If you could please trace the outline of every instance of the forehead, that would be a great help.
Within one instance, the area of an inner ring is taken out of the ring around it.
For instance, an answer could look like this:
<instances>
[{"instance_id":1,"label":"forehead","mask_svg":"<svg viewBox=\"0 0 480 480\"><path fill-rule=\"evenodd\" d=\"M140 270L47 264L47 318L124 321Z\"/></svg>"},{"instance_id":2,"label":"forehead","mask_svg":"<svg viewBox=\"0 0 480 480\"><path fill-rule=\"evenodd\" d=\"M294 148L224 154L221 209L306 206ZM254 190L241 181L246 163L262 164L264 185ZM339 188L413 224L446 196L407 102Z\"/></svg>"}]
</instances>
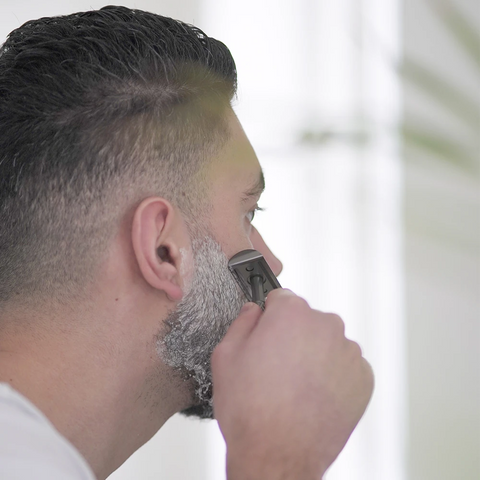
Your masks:
<instances>
[{"instance_id":1,"label":"forehead","mask_svg":"<svg viewBox=\"0 0 480 480\"><path fill-rule=\"evenodd\" d=\"M212 162L207 166L207 175L209 187L211 187L211 200L215 203L215 199L235 196L241 199L245 194L256 189L260 189L263 178L261 168L257 157L254 150L247 137L239 121L235 115L231 113L228 120L231 132L230 138Z\"/></svg>"}]
</instances>

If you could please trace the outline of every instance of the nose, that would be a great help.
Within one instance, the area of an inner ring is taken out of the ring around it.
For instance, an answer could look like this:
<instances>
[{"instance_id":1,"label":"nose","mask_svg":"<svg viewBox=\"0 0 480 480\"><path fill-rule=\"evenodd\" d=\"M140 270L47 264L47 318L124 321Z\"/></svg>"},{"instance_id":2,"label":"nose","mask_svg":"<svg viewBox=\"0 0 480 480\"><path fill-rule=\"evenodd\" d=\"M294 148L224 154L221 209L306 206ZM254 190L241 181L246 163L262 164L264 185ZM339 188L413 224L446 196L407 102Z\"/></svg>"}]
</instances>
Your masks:
<instances>
[{"instance_id":1,"label":"nose","mask_svg":"<svg viewBox=\"0 0 480 480\"><path fill-rule=\"evenodd\" d=\"M271 251L256 228L252 226L250 237L252 244L254 249L258 251L262 254L275 275L278 276L283 269L283 265L281 262Z\"/></svg>"}]
</instances>

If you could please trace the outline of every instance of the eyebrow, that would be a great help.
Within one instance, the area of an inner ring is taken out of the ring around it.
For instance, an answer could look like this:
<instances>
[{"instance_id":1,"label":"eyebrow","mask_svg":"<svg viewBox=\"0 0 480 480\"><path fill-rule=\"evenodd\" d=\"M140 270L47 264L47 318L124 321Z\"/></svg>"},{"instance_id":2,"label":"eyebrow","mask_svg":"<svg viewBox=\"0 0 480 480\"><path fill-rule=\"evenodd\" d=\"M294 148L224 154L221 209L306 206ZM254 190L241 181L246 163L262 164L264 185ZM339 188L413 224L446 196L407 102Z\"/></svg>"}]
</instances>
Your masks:
<instances>
[{"instance_id":1,"label":"eyebrow","mask_svg":"<svg viewBox=\"0 0 480 480\"><path fill-rule=\"evenodd\" d=\"M245 192L243 194L242 198L242 202L247 202L253 198L257 198L261 196L261 195L265 189L265 180L264 175L261 169L259 176L255 183Z\"/></svg>"}]
</instances>

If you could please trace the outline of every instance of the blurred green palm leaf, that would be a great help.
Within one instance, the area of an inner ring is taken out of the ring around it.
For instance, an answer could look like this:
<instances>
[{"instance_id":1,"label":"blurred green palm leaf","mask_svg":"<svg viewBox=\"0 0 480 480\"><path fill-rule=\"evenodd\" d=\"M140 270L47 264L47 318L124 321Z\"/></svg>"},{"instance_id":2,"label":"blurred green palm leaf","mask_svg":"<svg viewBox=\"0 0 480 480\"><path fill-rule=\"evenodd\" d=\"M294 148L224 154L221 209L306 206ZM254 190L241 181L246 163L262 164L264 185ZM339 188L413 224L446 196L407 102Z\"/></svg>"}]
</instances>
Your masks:
<instances>
[{"instance_id":1,"label":"blurred green palm leaf","mask_svg":"<svg viewBox=\"0 0 480 480\"><path fill-rule=\"evenodd\" d=\"M401 131L406 145L425 151L440 160L447 161L459 168L465 173L480 180L480 105L478 101L478 92L468 92L456 85L449 79L443 77L435 71L411 58L405 58L399 70L404 79L415 86L447 113L454 116L462 122L464 135L461 140L453 136L448 132L432 132L418 125L429 123L419 120L403 125ZM449 0L429 0L433 12L444 26L449 35L465 58L472 64L478 75L478 88L480 92L480 36L460 10Z\"/></svg>"},{"instance_id":2,"label":"blurred green palm leaf","mask_svg":"<svg viewBox=\"0 0 480 480\"><path fill-rule=\"evenodd\" d=\"M442 162L448 162L465 174L480 181L480 105L478 93L480 89L480 35L477 30L457 7L449 0L428 0L432 12L444 27L446 33L466 60L473 66L473 71L477 72L478 88L476 92L466 91L450 78L446 78L432 68L413 58L404 58L397 70L402 79L415 87L448 115L460 121L461 131L454 134L449 131L442 131L435 127L427 127L431 122L427 119L417 118L401 125L399 131L406 146L422 151ZM339 142L361 148L370 142L372 134L365 120L359 119L355 128L323 128L304 131L300 139L303 144L326 145L333 142ZM406 155L412 161L415 156Z\"/></svg>"},{"instance_id":3,"label":"blurred green palm leaf","mask_svg":"<svg viewBox=\"0 0 480 480\"><path fill-rule=\"evenodd\" d=\"M460 47L475 64L480 72L480 36L477 29L470 22L450 1L444 0L429 0L439 19L450 32L452 38L457 41Z\"/></svg>"},{"instance_id":4,"label":"blurred green palm leaf","mask_svg":"<svg viewBox=\"0 0 480 480\"><path fill-rule=\"evenodd\" d=\"M400 72L404 78L414 84L446 110L464 122L466 128L471 128L477 135L480 124L480 108L476 103L476 99L465 92L427 67L411 59L406 58L403 62L400 68Z\"/></svg>"},{"instance_id":5,"label":"blurred green palm leaf","mask_svg":"<svg viewBox=\"0 0 480 480\"><path fill-rule=\"evenodd\" d=\"M423 127L410 124L402 125L401 133L405 142L410 146L423 150L431 154L438 160L452 164L459 168L470 176L479 176L480 172L480 163L478 160L478 151L474 150L469 150L465 144L439 135L438 133L429 131Z\"/></svg>"}]
</instances>

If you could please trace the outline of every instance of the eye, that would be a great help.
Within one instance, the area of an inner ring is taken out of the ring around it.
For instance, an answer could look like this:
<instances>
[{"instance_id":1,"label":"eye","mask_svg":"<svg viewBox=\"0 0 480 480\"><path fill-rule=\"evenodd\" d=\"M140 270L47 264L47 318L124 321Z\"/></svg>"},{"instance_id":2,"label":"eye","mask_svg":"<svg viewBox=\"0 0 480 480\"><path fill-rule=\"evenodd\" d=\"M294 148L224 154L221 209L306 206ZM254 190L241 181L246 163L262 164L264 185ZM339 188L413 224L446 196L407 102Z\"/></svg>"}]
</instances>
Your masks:
<instances>
[{"instance_id":1,"label":"eye","mask_svg":"<svg viewBox=\"0 0 480 480\"><path fill-rule=\"evenodd\" d=\"M256 205L253 210L249 211L247 214L247 218L250 224L252 222L255 216L255 213L258 211L264 211L265 209L260 207L257 205Z\"/></svg>"}]
</instances>

